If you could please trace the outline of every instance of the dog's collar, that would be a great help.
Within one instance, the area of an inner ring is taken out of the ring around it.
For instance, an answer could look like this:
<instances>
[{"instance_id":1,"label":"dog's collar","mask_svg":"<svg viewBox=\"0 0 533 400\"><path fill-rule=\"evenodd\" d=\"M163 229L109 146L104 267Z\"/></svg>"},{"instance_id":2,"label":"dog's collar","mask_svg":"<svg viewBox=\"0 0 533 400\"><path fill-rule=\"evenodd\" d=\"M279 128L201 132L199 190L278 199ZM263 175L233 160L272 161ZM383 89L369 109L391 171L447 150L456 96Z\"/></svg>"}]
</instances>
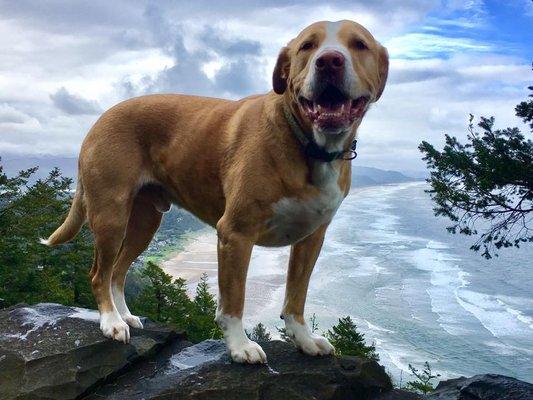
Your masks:
<instances>
[{"instance_id":1,"label":"dog's collar","mask_svg":"<svg viewBox=\"0 0 533 400\"><path fill-rule=\"evenodd\" d=\"M356 138L353 141L349 150L345 150L334 152L329 152L319 146L316 142L305 135L300 125L294 117L292 113L284 103L283 108L285 117L293 133L303 146L305 155L311 158L324 162L330 162L337 159L348 160L354 160L357 156L356 148L357 142Z\"/></svg>"}]
</instances>

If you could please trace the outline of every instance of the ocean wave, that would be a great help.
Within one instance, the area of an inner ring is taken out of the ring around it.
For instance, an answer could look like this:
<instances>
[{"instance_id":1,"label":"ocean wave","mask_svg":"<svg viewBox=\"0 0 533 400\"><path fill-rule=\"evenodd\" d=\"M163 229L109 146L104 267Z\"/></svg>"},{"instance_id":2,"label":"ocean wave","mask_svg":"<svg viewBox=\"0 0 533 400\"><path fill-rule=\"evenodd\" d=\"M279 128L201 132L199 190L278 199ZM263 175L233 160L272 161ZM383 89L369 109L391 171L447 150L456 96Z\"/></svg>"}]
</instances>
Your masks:
<instances>
[{"instance_id":1,"label":"ocean wave","mask_svg":"<svg viewBox=\"0 0 533 400\"><path fill-rule=\"evenodd\" d=\"M531 335L531 330L533 330L532 321L530 317L526 316L520 311L512 308L500 299L495 296L490 295L470 290L461 290L458 294L458 300L461 306L470 313L495 337L501 338L527 335Z\"/></svg>"}]
</instances>

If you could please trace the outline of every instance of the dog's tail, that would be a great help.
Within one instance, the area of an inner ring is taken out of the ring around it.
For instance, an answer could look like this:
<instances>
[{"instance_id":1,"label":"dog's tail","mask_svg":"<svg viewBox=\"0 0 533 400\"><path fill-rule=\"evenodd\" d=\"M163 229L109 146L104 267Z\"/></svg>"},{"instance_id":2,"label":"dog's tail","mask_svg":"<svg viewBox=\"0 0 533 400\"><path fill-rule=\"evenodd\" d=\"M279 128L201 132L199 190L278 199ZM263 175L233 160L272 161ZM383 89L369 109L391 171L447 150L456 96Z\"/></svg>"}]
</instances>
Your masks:
<instances>
[{"instance_id":1,"label":"dog's tail","mask_svg":"<svg viewBox=\"0 0 533 400\"><path fill-rule=\"evenodd\" d=\"M86 220L86 208L84 199L83 186L81 179L81 177L78 177L77 187L70 210L63 224L53 232L48 239L40 239L40 243L49 246L53 246L67 242L73 239L80 230Z\"/></svg>"}]
</instances>

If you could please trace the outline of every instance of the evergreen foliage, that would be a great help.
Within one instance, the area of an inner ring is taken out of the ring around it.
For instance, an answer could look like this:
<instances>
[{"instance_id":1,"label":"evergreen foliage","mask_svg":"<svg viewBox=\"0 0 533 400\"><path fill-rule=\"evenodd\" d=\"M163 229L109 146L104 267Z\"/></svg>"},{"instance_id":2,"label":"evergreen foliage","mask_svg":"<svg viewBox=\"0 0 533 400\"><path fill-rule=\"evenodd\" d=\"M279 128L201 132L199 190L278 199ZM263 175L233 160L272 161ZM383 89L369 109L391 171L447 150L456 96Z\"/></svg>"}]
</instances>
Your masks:
<instances>
[{"instance_id":1,"label":"evergreen foliage","mask_svg":"<svg viewBox=\"0 0 533 400\"><path fill-rule=\"evenodd\" d=\"M424 364L424 368L421 372L410 364L409 365L409 369L414 376L415 376L416 380L407 382L405 389L409 391L425 394L432 392L435 388L431 381L441 376L440 374L433 374L430 366L427 360Z\"/></svg>"},{"instance_id":2,"label":"evergreen foliage","mask_svg":"<svg viewBox=\"0 0 533 400\"><path fill-rule=\"evenodd\" d=\"M519 247L522 242L533 242L531 210L533 212L533 142L526 138L518 128L494 129L494 117L482 117L477 125L481 132L476 131L473 124L473 116L471 114L467 144L460 143L457 138L446 135L446 143L443 150L439 151L426 141L422 142L419 147L430 171L431 190L428 191L436 204L434 211L437 216L442 215L452 220L452 225L447 228L449 232L467 235L479 235L470 248L476 252L483 247L482 257L491 258L499 248ZM516 115L529 125L531 134L533 131L533 100L529 99L517 105L515 109ZM533 91L533 86L528 88Z\"/></svg>"},{"instance_id":3,"label":"evergreen foliage","mask_svg":"<svg viewBox=\"0 0 533 400\"><path fill-rule=\"evenodd\" d=\"M250 334L247 330L246 333L249 339L254 341L257 342L263 342L272 341L270 333L266 330L266 328L262 323L258 323L252 330Z\"/></svg>"},{"instance_id":4,"label":"evergreen foliage","mask_svg":"<svg viewBox=\"0 0 533 400\"><path fill-rule=\"evenodd\" d=\"M19 172L15 177L9 177L5 174L0 159L0 307L5 307L22 302L32 304L45 301L85 307L95 307L89 281L87 276L92 263L92 238L86 227L72 242L67 245L51 249L39 243L39 237L48 237L69 210L71 200L70 191L71 179L62 177L58 169L53 169L45 179L40 179L31 183L37 168L33 168Z\"/></svg>"},{"instance_id":5,"label":"evergreen foliage","mask_svg":"<svg viewBox=\"0 0 533 400\"><path fill-rule=\"evenodd\" d=\"M380 360L374 345L366 345L365 342L364 334L358 332L355 324L349 316L342 318L340 318L338 323L325 333L325 336L335 348L336 354L341 355L350 355L362 357L377 361Z\"/></svg>"},{"instance_id":6,"label":"evergreen foliage","mask_svg":"<svg viewBox=\"0 0 533 400\"><path fill-rule=\"evenodd\" d=\"M171 276L167 274L156 264L149 261L146 266L135 272L142 283L142 290L136 298L129 300L130 308L134 314L146 316L154 321L170 324L187 332L188 339L194 342L199 342L206 339L213 338L222 338L222 333L214 321L216 309L216 302L214 296L210 294L206 274L203 275L197 286L194 300L187 295L187 288L186 281L180 278L173 280Z\"/></svg>"}]
</instances>

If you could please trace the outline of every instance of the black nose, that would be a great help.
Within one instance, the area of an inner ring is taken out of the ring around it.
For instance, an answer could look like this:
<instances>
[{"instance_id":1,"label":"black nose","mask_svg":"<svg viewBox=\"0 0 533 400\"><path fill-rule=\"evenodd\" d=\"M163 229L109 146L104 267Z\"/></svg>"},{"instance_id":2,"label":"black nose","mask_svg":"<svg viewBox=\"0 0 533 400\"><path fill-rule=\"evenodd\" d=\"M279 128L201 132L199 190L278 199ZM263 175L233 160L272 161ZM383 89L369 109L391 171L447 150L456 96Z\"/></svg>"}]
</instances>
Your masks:
<instances>
[{"instance_id":1,"label":"black nose","mask_svg":"<svg viewBox=\"0 0 533 400\"><path fill-rule=\"evenodd\" d=\"M344 67L345 59L344 54L334 50L330 50L325 52L318 57L315 62L315 66L318 71L324 71L339 72Z\"/></svg>"}]
</instances>

